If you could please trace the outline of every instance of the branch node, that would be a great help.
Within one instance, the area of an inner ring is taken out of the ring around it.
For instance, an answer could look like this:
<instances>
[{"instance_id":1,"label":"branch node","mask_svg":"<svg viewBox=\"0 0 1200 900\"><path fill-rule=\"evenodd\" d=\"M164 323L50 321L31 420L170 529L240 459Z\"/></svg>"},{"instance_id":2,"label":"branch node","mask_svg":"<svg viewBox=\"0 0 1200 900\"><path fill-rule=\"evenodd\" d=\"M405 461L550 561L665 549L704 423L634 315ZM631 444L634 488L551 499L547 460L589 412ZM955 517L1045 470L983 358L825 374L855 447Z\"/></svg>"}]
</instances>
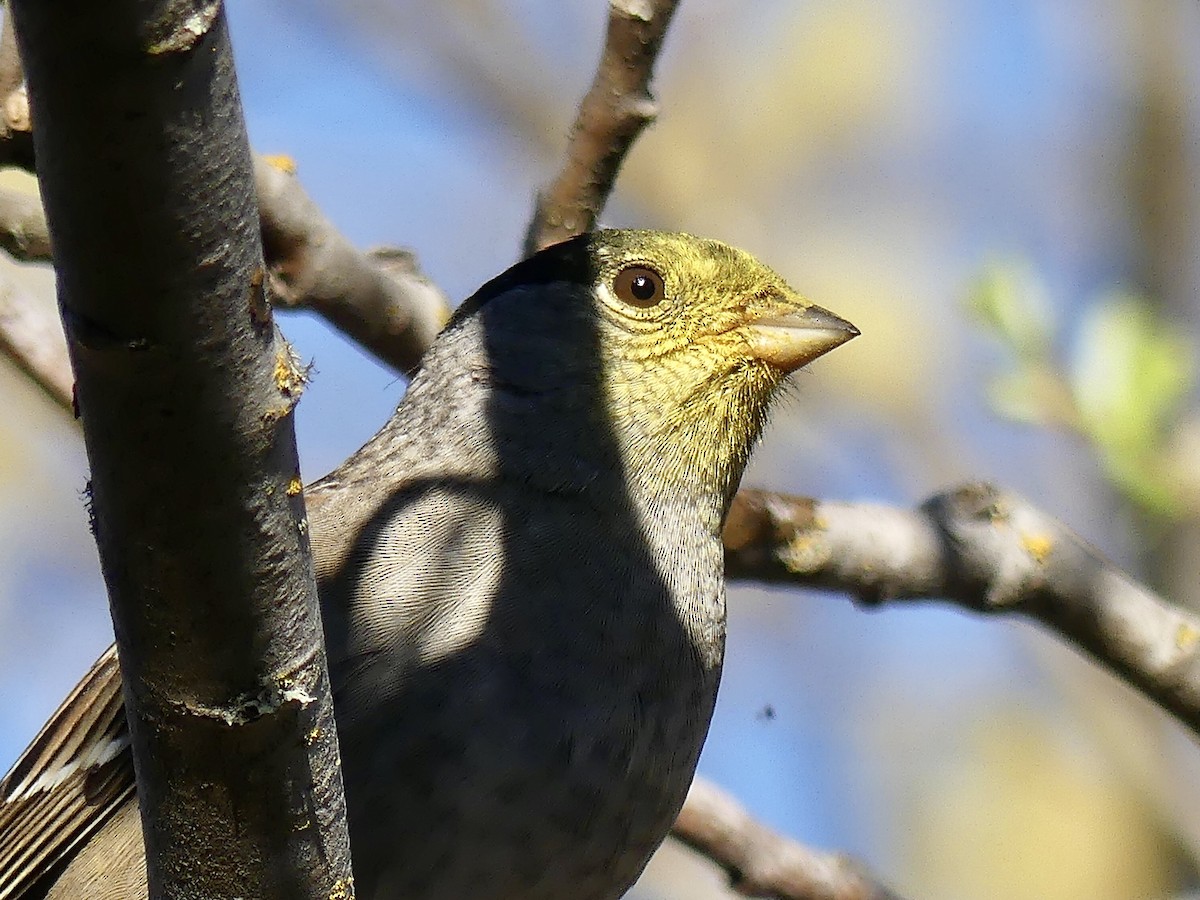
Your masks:
<instances>
[{"instance_id":1,"label":"branch node","mask_svg":"<svg viewBox=\"0 0 1200 900\"><path fill-rule=\"evenodd\" d=\"M316 699L311 693L291 683L289 679L277 679L275 684L264 685L263 691L253 695L242 695L227 706L212 707L192 702L180 704L181 711L191 715L216 721L230 727L237 727L250 724L266 716L272 715L289 706L303 709L312 704Z\"/></svg>"},{"instance_id":2,"label":"branch node","mask_svg":"<svg viewBox=\"0 0 1200 900\"><path fill-rule=\"evenodd\" d=\"M169 22L152 23L150 31L166 31L161 36L155 35L146 48L148 55L155 56L186 52L190 50L206 35L210 32L221 9L219 0L199 5L188 15L180 18L172 8Z\"/></svg>"}]
</instances>

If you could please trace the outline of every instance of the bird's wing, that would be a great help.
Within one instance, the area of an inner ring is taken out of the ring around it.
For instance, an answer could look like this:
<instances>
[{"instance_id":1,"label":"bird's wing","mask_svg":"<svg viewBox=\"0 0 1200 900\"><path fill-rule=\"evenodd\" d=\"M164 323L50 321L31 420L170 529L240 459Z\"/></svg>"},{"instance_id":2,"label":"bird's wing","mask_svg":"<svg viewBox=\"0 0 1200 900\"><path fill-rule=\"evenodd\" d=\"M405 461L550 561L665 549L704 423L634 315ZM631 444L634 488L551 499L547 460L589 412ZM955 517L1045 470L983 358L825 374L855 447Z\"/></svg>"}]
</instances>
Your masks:
<instances>
[{"instance_id":1,"label":"bird's wing","mask_svg":"<svg viewBox=\"0 0 1200 900\"><path fill-rule=\"evenodd\" d=\"M110 646L71 693L0 783L0 900L18 898L53 867L93 834L134 792L135 780L123 703L121 676L115 648Z\"/></svg>"}]
</instances>

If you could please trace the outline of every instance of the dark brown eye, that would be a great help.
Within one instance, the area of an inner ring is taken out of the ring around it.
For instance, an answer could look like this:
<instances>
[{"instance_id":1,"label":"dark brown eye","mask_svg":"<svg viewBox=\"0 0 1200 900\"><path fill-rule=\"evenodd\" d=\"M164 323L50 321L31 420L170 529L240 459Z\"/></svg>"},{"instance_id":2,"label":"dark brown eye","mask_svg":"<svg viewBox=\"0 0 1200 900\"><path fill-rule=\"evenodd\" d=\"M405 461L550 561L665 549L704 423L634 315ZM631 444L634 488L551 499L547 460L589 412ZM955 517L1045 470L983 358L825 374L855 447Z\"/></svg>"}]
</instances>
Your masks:
<instances>
[{"instance_id":1,"label":"dark brown eye","mask_svg":"<svg viewBox=\"0 0 1200 900\"><path fill-rule=\"evenodd\" d=\"M620 271L616 276L613 283L613 291L620 300L631 305L644 308L654 306L665 298L665 286L662 276L654 270L644 265L632 265Z\"/></svg>"}]
</instances>

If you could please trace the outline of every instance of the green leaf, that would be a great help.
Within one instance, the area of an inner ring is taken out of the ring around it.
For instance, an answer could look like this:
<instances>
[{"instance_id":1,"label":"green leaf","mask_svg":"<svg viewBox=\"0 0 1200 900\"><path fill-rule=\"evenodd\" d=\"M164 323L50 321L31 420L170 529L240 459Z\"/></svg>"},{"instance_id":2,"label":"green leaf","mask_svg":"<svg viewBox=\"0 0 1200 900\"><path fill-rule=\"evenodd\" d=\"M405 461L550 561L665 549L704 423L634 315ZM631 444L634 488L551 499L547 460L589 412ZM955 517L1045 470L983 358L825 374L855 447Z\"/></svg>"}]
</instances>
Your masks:
<instances>
[{"instance_id":1,"label":"green leaf","mask_svg":"<svg viewBox=\"0 0 1200 900\"><path fill-rule=\"evenodd\" d=\"M1048 354L1054 325L1048 294L1044 285L1028 265L1016 260L988 264L971 287L968 298L969 306L982 322L1023 358L1043 357Z\"/></svg>"},{"instance_id":2,"label":"green leaf","mask_svg":"<svg viewBox=\"0 0 1200 900\"><path fill-rule=\"evenodd\" d=\"M1161 320L1145 300L1129 295L1116 295L1090 309L1084 318L1071 375L1072 386L1081 418L1090 434L1106 446L1149 449L1158 447L1165 427L1194 383L1193 348L1171 323Z\"/></svg>"},{"instance_id":3,"label":"green leaf","mask_svg":"<svg viewBox=\"0 0 1200 900\"><path fill-rule=\"evenodd\" d=\"M1181 404L1193 387L1195 372L1193 347L1173 324L1159 317L1147 300L1130 294L1116 294L1089 309L1083 321L1070 379L1082 429L1097 446L1110 477L1143 504L1167 513L1173 506L1171 486L1158 477L1166 437Z\"/></svg>"}]
</instances>

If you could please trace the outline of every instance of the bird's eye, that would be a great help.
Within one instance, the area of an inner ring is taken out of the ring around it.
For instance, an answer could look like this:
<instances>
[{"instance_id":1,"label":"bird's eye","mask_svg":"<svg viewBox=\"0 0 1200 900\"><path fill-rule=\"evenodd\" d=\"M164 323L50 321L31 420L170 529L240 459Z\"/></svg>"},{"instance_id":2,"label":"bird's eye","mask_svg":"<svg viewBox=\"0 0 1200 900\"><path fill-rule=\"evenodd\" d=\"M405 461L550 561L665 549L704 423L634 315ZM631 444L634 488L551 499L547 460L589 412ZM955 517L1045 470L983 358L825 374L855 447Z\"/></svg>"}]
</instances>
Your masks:
<instances>
[{"instance_id":1,"label":"bird's eye","mask_svg":"<svg viewBox=\"0 0 1200 900\"><path fill-rule=\"evenodd\" d=\"M644 308L656 305L665 298L665 287L663 278L659 273L645 265L631 265L620 271L613 280L613 289L616 296L622 301L633 306Z\"/></svg>"}]
</instances>

